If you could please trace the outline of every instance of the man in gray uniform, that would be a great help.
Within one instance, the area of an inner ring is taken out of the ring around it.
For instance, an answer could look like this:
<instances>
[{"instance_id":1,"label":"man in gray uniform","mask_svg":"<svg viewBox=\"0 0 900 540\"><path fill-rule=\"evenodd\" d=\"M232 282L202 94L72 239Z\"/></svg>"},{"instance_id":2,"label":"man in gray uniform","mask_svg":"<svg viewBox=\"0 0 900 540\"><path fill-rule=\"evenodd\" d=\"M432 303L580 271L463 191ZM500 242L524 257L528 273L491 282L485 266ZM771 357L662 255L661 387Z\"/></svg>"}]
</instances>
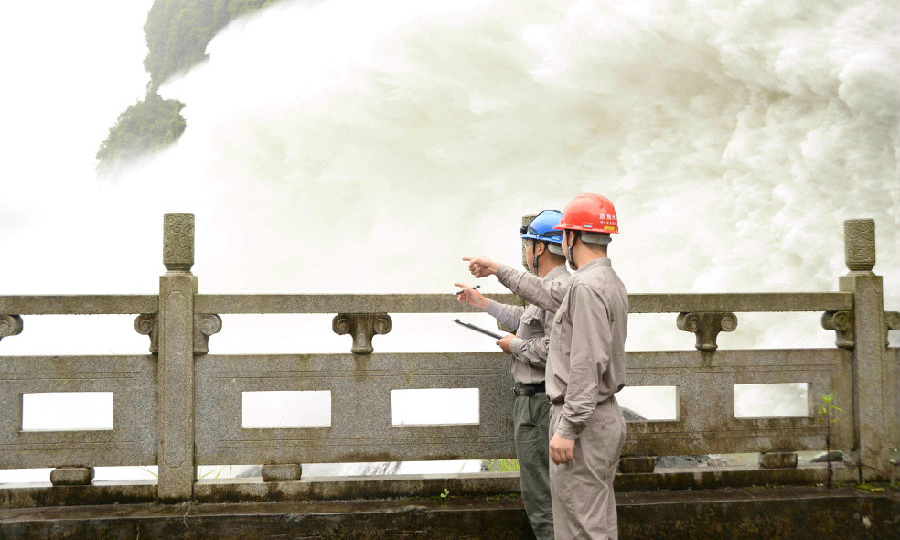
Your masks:
<instances>
[{"instance_id":1,"label":"man in gray uniform","mask_svg":"<svg viewBox=\"0 0 900 540\"><path fill-rule=\"evenodd\" d=\"M555 312L532 305L526 307L502 304L484 297L474 289L463 284L455 284L463 289L457 300L488 312L506 328L515 329L516 335L509 334L497 342L503 351L512 355L510 371L516 386L514 390L514 432L516 452L520 467L520 484L522 499L534 533L538 540L553 540L552 502L549 469L549 418L550 404L546 397L544 381L549 342L549 328ZM547 210L540 213L520 231L524 246L526 265L540 279L563 286L570 278L561 246L562 232L554 229L563 215L558 211Z\"/></svg>"},{"instance_id":2,"label":"man in gray uniform","mask_svg":"<svg viewBox=\"0 0 900 540\"><path fill-rule=\"evenodd\" d=\"M624 342L626 337L628 306L627 293L605 253L611 234L618 232L615 210L611 202L600 195L585 193L575 198L566 208L558 228L564 230L563 246L570 264L576 269L567 289L555 288L520 271L484 258L468 259L470 271L478 277L496 274L501 283L520 296L541 307L559 305L552 327L546 374L547 394L552 403L550 455L554 464L550 468L553 497L554 530L556 540L579 539L617 539L617 525L613 484L617 462L625 439L625 422L613 395L625 386L625 363Z\"/></svg>"}]
</instances>

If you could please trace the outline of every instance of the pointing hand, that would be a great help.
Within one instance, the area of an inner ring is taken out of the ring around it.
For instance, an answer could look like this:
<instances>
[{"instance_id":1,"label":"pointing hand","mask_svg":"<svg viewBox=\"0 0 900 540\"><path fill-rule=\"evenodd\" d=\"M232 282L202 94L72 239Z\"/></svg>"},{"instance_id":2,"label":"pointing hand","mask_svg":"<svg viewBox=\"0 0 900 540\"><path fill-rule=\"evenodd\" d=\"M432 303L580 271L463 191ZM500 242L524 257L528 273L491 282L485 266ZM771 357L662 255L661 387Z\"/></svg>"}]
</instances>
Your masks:
<instances>
[{"instance_id":1,"label":"pointing hand","mask_svg":"<svg viewBox=\"0 0 900 540\"><path fill-rule=\"evenodd\" d=\"M496 274L498 267L498 263L486 257L481 256L479 257L463 257L463 260L469 262L469 266L468 266L470 273L476 277L485 277Z\"/></svg>"}]
</instances>

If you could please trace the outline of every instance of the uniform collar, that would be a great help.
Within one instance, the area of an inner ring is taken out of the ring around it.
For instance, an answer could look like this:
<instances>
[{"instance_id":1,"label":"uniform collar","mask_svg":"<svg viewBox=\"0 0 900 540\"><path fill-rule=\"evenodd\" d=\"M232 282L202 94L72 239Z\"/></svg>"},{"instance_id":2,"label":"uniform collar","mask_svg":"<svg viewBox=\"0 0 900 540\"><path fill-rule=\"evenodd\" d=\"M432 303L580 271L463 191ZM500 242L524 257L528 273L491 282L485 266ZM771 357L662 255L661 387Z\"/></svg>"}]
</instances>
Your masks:
<instances>
[{"instance_id":1,"label":"uniform collar","mask_svg":"<svg viewBox=\"0 0 900 540\"><path fill-rule=\"evenodd\" d=\"M553 268L543 279L553 279L556 277L568 272L565 262Z\"/></svg>"},{"instance_id":2,"label":"uniform collar","mask_svg":"<svg viewBox=\"0 0 900 540\"><path fill-rule=\"evenodd\" d=\"M603 267L611 267L611 260L607 257L599 257L582 266L575 271L581 273L579 272L585 271L592 268Z\"/></svg>"}]
</instances>

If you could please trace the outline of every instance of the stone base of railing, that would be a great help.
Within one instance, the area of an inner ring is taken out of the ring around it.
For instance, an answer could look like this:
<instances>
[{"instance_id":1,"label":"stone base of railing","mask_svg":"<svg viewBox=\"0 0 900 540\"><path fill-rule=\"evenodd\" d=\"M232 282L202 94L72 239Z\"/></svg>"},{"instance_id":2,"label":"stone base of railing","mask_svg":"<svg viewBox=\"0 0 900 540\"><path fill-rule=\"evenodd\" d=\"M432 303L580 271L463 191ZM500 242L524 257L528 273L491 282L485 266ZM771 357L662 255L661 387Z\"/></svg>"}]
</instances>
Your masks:
<instances>
[{"instance_id":1,"label":"stone base of railing","mask_svg":"<svg viewBox=\"0 0 900 540\"><path fill-rule=\"evenodd\" d=\"M301 480L265 482L261 479L203 479L194 484L194 500L201 502L255 502L439 497L446 490L452 496L506 496L519 493L519 471L501 472L415 475L395 475L356 477L309 477ZM669 490L699 490L767 485L813 485L825 483L827 474L825 463L810 463L791 469L763 469L751 466L663 469L656 472L617 474L614 489L618 492ZM29 484L0 488L0 508L24 508L63 505L110 504L116 502L155 502L156 484L148 482L113 483L101 480L90 485L53 487L49 483ZM833 463L833 483L856 484L858 470L841 463Z\"/></svg>"},{"instance_id":2,"label":"stone base of railing","mask_svg":"<svg viewBox=\"0 0 900 540\"><path fill-rule=\"evenodd\" d=\"M650 473L654 471L655 465L655 456L627 456L625 457L621 457L618 464L618 471L621 473Z\"/></svg>"},{"instance_id":3,"label":"stone base of railing","mask_svg":"<svg viewBox=\"0 0 900 540\"><path fill-rule=\"evenodd\" d=\"M514 540L531 536L530 526L521 501L515 497L462 497L451 494L445 498L325 502L321 501L171 505L147 504L123 504L66 508L39 508L0 510L0 538L139 538L149 540L179 538L201 540L227 538L327 538L337 540L387 539L468 540ZM849 538L897 538L900 516L896 510L900 497L896 491L863 492L851 487L830 490L822 487L791 487L780 489L757 487L743 490L726 489L683 492L664 491L620 494L617 498L618 528L622 538L652 538L662 540L684 540L698 538L778 538L782 540L843 540Z\"/></svg>"}]
</instances>

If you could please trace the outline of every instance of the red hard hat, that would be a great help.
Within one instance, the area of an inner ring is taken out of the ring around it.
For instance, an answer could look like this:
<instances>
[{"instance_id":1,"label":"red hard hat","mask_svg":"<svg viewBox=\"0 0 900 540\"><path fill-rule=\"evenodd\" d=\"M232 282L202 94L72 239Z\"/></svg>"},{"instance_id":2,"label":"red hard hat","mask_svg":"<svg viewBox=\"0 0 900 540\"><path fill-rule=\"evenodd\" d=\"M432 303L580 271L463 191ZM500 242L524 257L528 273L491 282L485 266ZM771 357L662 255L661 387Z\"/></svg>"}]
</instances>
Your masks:
<instances>
[{"instance_id":1,"label":"red hard hat","mask_svg":"<svg viewBox=\"0 0 900 540\"><path fill-rule=\"evenodd\" d=\"M604 196L592 193L580 193L565 208L562 219L555 229L576 230L609 234L618 232L616 212L613 204Z\"/></svg>"}]
</instances>

